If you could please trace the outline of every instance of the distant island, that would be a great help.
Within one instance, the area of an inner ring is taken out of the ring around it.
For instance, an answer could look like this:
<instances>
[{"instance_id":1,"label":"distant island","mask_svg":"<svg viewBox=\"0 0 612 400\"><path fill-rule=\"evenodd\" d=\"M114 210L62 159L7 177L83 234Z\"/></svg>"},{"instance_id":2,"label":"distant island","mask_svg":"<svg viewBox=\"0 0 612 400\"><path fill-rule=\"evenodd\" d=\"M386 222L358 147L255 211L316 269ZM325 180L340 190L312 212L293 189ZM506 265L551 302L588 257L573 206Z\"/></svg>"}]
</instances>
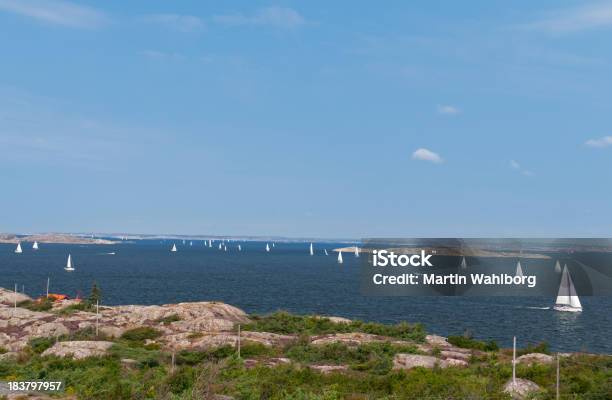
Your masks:
<instances>
[{"instance_id":1,"label":"distant island","mask_svg":"<svg viewBox=\"0 0 612 400\"><path fill-rule=\"evenodd\" d=\"M43 243L66 244L94 244L103 245L114 244L118 242L105 239L87 237L67 234L49 233L42 234L19 235L13 234L0 234L0 243L16 244L20 242L34 242Z\"/></svg>"}]
</instances>

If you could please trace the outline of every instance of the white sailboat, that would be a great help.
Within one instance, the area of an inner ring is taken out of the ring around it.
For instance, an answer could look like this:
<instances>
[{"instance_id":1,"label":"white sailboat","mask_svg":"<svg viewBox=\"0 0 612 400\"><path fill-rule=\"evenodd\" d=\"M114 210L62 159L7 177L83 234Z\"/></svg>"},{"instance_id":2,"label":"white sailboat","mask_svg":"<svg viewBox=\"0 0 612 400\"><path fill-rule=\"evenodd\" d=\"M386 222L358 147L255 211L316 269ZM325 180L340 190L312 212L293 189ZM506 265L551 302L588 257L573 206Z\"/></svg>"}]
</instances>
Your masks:
<instances>
[{"instance_id":1,"label":"white sailboat","mask_svg":"<svg viewBox=\"0 0 612 400\"><path fill-rule=\"evenodd\" d=\"M270 247L268 243L266 245L266 252L269 252L270 251Z\"/></svg>"},{"instance_id":2,"label":"white sailboat","mask_svg":"<svg viewBox=\"0 0 612 400\"><path fill-rule=\"evenodd\" d=\"M220 251L222 248L222 243L219 243L218 248Z\"/></svg>"},{"instance_id":3,"label":"white sailboat","mask_svg":"<svg viewBox=\"0 0 612 400\"><path fill-rule=\"evenodd\" d=\"M559 261L557 259L554 269L556 273L561 273L562 271Z\"/></svg>"},{"instance_id":4,"label":"white sailboat","mask_svg":"<svg viewBox=\"0 0 612 400\"><path fill-rule=\"evenodd\" d=\"M312 257L314 254L313 244L311 243L310 242L310 247L309 252Z\"/></svg>"},{"instance_id":5,"label":"white sailboat","mask_svg":"<svg viewBox=\"0 0 612 400\"><path fill-rule=\"evenodd\" d=\"M177 252L177 248L175 244L174 243L171 249L171 252Z\"/></svg>"},{"instance_id":6,"label":"white sailboat","mask_svg":"<svg viewBox=\"0 0 612 400\"><path fill-rule=\"evenodd\" d=\"M582 312L582 307L566 264L564 266L557 298L556 299L556 303L554 309L558 311L577 312Z\"/></svg>"},{"instance_id":7,"label":"white sailboat","mask_svg":"<svg viewBox=\"0 0 612 400\"><path fill-rule=\"evenodd\" d=\"M467 268L467 262L465 257L463 256L461 261L460 266L462 270L466 270Z\"/></svg>"},{"instance_id":8,"label":"white sailboat","mask_svg":"<svg viewBox=\"0 0 612 400\"><path fill-rule=\"evenodd\" d=\"M23 252L21 246L19 242L18 243L16 249L14 251L15 253L20 254Z\"/></svg>"},{"instance_id":9,"label":"white sailboat","mask_svg":"<svg viewBox=\"0 0 612 400\"><path fill-rule=\"evenodd\" d=\"M343 262L342 253L340 250L338 253L338 259L337 259L339 264L342 264Z\"/></svg>"},{"instance_id":10,"label":"white sailboat","mask_svg":"<svg viewBox=\"0 0 612 400\"><path fill-rule=\"evenodd\" d=\"M35 241L32 247L34 250L38 250L39 248L37 241Z\"/></svg>"},{"instance_id":11,"label":"white sailboat","mask_svg":"<svg viewBox=\"0 0 612 400\"><path fill-rule=\"evenodd\" d=\"M73 266L71 258L71 257L70 253L67 260L67 263L64 269L67 271L73 271L76 269Z\"/></svg>"},{"instance_id":12,"label":"white sailboat","mask_svg":"<svg viewBox=\"0 0 612 400\"><path fill-rule=\"evenodd\" d=\"M272 247L275 247L275 243L273 241Z\"/></svg>"},{"instance_id":13,"label":"white sailboat","mask_svg":"<svg viewBox=\"0 0 612 400\"><path fill-rule=\"evenodd\" d=\"M190 246L193 246L193 242L191 240L190 242Z\"/></svg>"},{"instance_id":14,"label":"white sailboat","mask_svg":"<svg viewBox=\"0 0 612 400\"><path fill-rule=\"evenodd\" d=\"M523 273L520 261L520 259L517 263L516 267L516 271L515 276L518 277L523 277Z\"/></svg>"},{"instance_id":15,"label":"white sailboat","mask_svg":"<svg viewBox=\"0 0 612 400\"><path fill-rule=\"evenodd\" d=\"M224 251L227 251L227 247L228 246L224 245Z\"/></svg>"},{"instance_id":16,"label":"white sailboat","mask_svg":"<svg viewBox=\"0 0 612 400\"><path fill-rule=\"evenodd\" d=\"M354 249L354 251L355 257L359 257L359 247L356 245Z\"/></svg>"},{"instance_id":17,"label":"white sailboat","mask_svg":"<svg viewBox=\"0 0 612 400\"><path fill-rule=\"evenodd\" d=\"M212 248L212 240L209 240L208 247L211 248Z\"/></svg>"},{"instance_id":18,"label":"white sailboat","mask_svg":"<svg viewBox=\"0 0 612 400\"><path fill-rule=\"evenodd\" d=\"M237 246L239 252L240 250L241 252L241 245L240 244Z\"/></svg>"},{"instance_id":19,"label":"white sailboat","mask_svg":"<svg viewBox=\"0 0 612 400\"><path fill-rule=\"evenodd\" d=\"M328 256L328 252L325 248L324 251L324 252L326 256Z\"/></svg>"}]
</instances>

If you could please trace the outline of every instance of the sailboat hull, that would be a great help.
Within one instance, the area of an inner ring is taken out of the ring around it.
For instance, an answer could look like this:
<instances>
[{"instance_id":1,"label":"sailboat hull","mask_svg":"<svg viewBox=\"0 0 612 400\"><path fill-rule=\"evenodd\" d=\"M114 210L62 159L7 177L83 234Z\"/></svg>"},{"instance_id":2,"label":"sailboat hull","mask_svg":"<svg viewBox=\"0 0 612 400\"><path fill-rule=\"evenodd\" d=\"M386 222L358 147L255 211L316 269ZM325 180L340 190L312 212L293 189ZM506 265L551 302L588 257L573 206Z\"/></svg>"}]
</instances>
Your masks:
<instances>
[{"instance_id":1,"label":"sailboat hull","mask_svg":"<svg viewBox=\"0 0 612 400\"><path fill-rule=\"evenodd\" d=\"M564 312L574 312L574 313L578 312L582 312L582 308L580 308L564 305L555 305L553 308L554 310Z\"/></svg>"}]
</instances>

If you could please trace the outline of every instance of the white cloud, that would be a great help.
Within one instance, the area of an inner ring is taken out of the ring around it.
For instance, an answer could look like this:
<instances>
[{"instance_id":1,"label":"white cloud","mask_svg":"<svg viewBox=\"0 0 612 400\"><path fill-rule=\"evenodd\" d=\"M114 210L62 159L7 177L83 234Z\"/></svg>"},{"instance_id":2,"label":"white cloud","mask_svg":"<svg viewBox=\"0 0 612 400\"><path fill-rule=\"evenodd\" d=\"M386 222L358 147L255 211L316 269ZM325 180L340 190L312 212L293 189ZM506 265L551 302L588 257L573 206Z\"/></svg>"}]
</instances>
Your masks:
<instances>
[{"instance_id":1,"label":"white cloud","mask_svg":"<svg viewBox=\"0 0 612 400\"><path fill-rule=\"evenodd\" d=\"M444 161L440 156L440 155L432 151L425 148L420 148L415 151L414 151L412 155L412 159L416 160L425 161L436 163L441 163Z\"/></svg>"},{"instance_id":2,"label":"white cloud","mask_svg":"<svg viewBox=\"0 0 612 400\"><path fill-rule=\"evenodd\" d=\"M234 26L247 25L263 25L289 29L296 28L305 24L306 22L304 18L296 11L294 9L282 7L269 7L258 10L255 14L248 16L249 15L240 14L218 15L213 17L214 21L222 24Z\"/></svg>"},{"instance_id":3,"label":"white cloud","mask_svg":"<svg viewBox=\"0 0 612 400\"><path fill-rule=\"evenodd\" d=\"M437 109L437 110L439 114L448 115L456 115L460 113L460 111L457 107L450 105L439 105Z\"/></svg>"},{"instance_id":4,"label":"white cloud","mask_svg":"<svg viewBox=\"0 0 612 400\"><path fill-rule=\"evenodd\" d=\"M158 60L179 60L183 58L181 54L177 53L169 53L156 50L147 49L147 50L140 51L139 54L148 58Z\"/></svg>"},{"instance_id":5,"label":"white cloud","mask_svg":"<svg viewBox=\"0 0 612 400\"><path fill-rule=\"evenodd\" d=\"M510 167L515 170L516 170L523 175L528 176L533 176L534 174L532 171L525 169L515 160L510 160Z\"/></svg>"},{"instance_id":6,"label":"white cloud","mask_svg":"<svg viewBox=\"0 0 612 400\"><path fill-rule=\"evenodd\" d=\"M205 25L201 18L189 15L169 14L152 14L143 16L144 21L157 24L182 32L194 32L203 29Z\"/></svg>"},{"instance_id":7,"label":"white cloud","mask_svg":"<svg viewBox=\"0 0 612 400\"><path fill-rule=\"evenodd\" d=\"M35 19L43 22L75 28L96 28L108 22L108 19L104 13L93 8L65 1L57 0L0 0L0 10L10 12Z\"/></svg>"},{"instance_id":8,"label":"white cloud","mask_svg":"<svg viewBox=\"0 0 612 400\"><path fill-rule=\"evenodd\" d=\"M584 144L589 147L601 148L609 146L612 146L612 136L605 136L605 137L594 139L587 140Z\"/></svg>"},{"instance_id":9,"label":"white cloud","mask_svg":"<svg viewBox=\"0 0 612 400\"><path fill-rule=\"evenodd\" d=\"M608 2L600 2L602 3L591 4L562 10L552 13L546 17L523 26L524 29L540 31L553 34L568 33L593 29L608 28L612 27L612 3Z\"/></svg>"}]
</instances>

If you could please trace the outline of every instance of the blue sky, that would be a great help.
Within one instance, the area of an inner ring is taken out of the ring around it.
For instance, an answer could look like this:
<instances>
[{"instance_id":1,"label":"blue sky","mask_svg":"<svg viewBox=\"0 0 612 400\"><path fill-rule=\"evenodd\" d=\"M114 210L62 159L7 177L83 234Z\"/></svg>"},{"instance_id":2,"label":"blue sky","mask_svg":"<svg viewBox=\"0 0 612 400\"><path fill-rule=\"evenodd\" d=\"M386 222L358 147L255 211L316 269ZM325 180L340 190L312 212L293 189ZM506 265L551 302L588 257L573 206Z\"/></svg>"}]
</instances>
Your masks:
<instances>
[{"instance_id":1,"label":"blue sky","mask_svg":"<svg viewBox=\"0 0 612 400\"><path fill-rule=\"evenodd\" d=\"M405 236L611 236L612 123L611 79L612 2L552 1L473 1L305 2L104 1L0 0L0 174L2 181L0 232L70 231L279 235L334 237Z\"/></svg>"}]
</instances>

